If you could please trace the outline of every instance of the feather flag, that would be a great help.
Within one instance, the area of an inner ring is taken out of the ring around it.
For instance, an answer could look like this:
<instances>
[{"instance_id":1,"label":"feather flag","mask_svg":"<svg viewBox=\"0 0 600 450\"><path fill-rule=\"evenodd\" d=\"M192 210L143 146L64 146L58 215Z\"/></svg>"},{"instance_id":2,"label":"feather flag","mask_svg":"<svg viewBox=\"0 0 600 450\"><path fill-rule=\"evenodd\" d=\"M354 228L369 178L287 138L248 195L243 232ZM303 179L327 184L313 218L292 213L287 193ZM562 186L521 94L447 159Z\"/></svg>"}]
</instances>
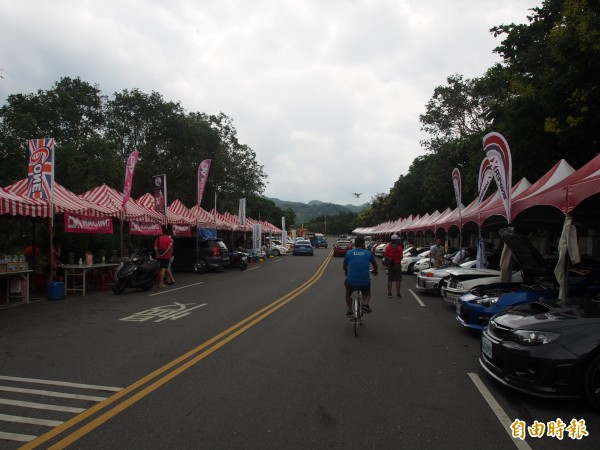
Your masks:
<instances>
[{"instance_id":1,"label":"feather flag","mask_svg":"<svg viewBox=\"0 0 600 450\"><path fill-rule=\"evenodd\" d=\"M129 201L131 194L133 179L135 169L139 155L139 151L133 151L128 158L126 166L125 180L124 182L123 195L122 206L125 212L126 208L126 203Z\"/></svg>"},{"instance_id":2,"label":"feather flag","mask_svg":"<svg viewBox=\"0 0 600 450\"><path fill-rule=\"evenodd\" d=\"M198 207L200 207L207 180L209 173L211 163L211 159L206 159L201 162L198 168L198 177L197 183L198 181L197 190L197 203Z\"/></svg>"},{"instance_id":3,"label":"feather flag","mask_svg":"<svg viewBox=\"0 0 600 450\"><path fill-rule=\"evenodd\" d=\"M51 200L52 198L54 175L54 138L42 138L40 139L33 139L28 141L29 152L28 171L28 197L33 198Z\"/></svg>"},{"instance_id":4,"label":"feather flag","mask_svg":"<svg viewBox=\"0 0 600 450\"><path fill-rule=\"evenodd\" d=\"M511 215L511 201L512 179L512 159L510 149L508 143L502 135L496 132L492 132L483 137L483 148L490 166L505 208L507 222L510 224L512 220Z\"/></svg>"},{"instance_id":5,"label":"feather flag","mask_svg":"<svg viewBox=\"0 0 600 450\"><path fill-rule=\"evenodd\" d=\"M246 198L243 198L239 200L238 219L241 224L245 227L246 225Z\"/></svg>"},{"instance_id":6,"label":"feather flag","mask_svg":"<svg viewBox=\"0 0 600 450\"><path fill-rule=\"evenodd\" d=\"M461 178L460 170L458 168L454 168L452 172L452 178L455 195L456 202L459 209L459 213L460 213L462 208L461 207L462 203Z\"/></svg>"},{"instance_id":7,"label":"feather flag","mask_svg":"<svg viewBox=\"0 0 600 450\"><path fill-rule=\"evenodd\" d=\"M492 182L493 178L492 168L486 156L482 161L479 172L478 181L478 193L479 191L478 200L480 204L483 200L491 182Z\"/></svg>"}]
</instances>

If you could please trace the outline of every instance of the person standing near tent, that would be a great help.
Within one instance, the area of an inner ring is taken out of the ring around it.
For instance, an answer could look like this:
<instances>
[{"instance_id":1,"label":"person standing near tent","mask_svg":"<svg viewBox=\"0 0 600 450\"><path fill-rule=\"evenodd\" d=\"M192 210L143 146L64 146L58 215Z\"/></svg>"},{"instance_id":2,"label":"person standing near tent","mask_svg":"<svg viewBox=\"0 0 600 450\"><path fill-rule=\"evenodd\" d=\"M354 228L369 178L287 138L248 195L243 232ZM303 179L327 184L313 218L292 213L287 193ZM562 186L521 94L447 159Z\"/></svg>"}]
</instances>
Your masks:
<instances>
[{"instance_id":1,"label":"person standing near tent","mask_svg":"<svg viewBox=\"0 0 600 450\"><path fill-rule=\"evenodd\" d=\"M170 259L172 255L173 245L173 240L166 233L163 229L162 235L158 237L155 241L154 246L156 257L160 263L160 267L158 276L159 278L159 288L165 288L166 286L164 279L165 278L165 274L169 266ZM170 279L171 285L174 280L171 272Z\"/></svg>"}]
</instances>

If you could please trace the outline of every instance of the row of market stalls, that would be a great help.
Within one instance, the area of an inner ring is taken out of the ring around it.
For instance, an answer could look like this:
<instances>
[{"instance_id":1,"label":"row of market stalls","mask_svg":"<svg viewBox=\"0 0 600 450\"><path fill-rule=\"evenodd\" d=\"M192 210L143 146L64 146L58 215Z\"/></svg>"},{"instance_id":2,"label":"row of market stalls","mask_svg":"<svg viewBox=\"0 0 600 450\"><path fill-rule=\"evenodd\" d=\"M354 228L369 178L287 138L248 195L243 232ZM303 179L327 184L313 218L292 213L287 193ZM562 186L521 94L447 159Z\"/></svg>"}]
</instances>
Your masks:
<instances>
[{"instance_id":1,"label":"row of market stalls","mask_svg":"<svg viewBox=\"0 0 600 450\"><path fill-rule=\"evenodd\" d=\"M178 200L173 201L166 209L166 216L154 209L155 199L149 192L138 199L129 198L123 205L123 194L115 189L104 184L78 195L68 190L58 183L54 182L52 202L44 199L28 198L29 187L27 178L8 186L0 189L0 214L38 218L50 218L62 212L68 218L76 218L73 223L91 223L95 219L115 218L123 222L129 222L132 230L138 227L154 228L160 230L162 225L172 225L175 234L177 229L186 228L215 228L221 231L243 231L252 230L253 225L260 224L262 233L282 233L280 229L268 222L246 218L245 224L237 217L227 212L221 214L214 210L207 211L197 205L189 209Z\"/></svg>"},{"instance_id":2,"label":"row of market stalls","mask_svg":"<svg viewBox=\"0 0 600 450\"><path fill-rule=\"evenodd\" d=\"M498 191L481 202L477 199L465 206L437 211L423 215L413 215L373 226L356 228L353 232L358 235L369 235L385 238L394 233L403 234L409 239L457 234L462 230L494 230L507 224L554 225L561 227L567 217L571 217L576 221L589 224L598 224L600 212L600 154L576 171L563 159L558 162L543 176L532 184L525 177L512 186L512 205L510 217L508 217Z\"/></svg>"}]
</instances>

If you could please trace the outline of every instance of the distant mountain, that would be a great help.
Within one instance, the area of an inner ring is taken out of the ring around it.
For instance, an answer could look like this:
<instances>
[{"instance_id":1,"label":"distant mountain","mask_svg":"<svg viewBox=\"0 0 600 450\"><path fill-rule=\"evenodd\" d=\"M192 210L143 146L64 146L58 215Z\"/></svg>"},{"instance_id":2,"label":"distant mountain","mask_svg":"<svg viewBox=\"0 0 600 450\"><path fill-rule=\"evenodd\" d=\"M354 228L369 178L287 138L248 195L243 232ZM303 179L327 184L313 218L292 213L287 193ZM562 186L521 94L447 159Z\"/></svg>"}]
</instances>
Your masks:
<instances>
[{"instance_id":1,"label":"distant mountain","mask_svg":"<svg viewBox=\"0 0 600 450\"><path fill-rule=\"evenodd\" d=\"M340 205L313 200L308 203L294 202L286 201L275 198L267 198L274 202L277 207L284 209L290 209L296 213L296 222L297 224L310 221L312 218L321 217L325 214L329 216L332 215L336 215L340 212L351 212L358 213L368 207L368 203L358 206L349 204L345 205Z\"/></svg>"}]
</instances>

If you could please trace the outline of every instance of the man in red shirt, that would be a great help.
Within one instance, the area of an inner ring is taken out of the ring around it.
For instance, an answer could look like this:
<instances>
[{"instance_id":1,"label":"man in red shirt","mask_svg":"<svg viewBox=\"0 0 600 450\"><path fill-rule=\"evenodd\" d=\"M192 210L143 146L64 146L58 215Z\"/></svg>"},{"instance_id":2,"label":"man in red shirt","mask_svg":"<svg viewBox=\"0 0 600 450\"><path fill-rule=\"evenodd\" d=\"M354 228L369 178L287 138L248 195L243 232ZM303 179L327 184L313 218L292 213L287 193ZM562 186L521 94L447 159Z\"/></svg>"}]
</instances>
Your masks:
<instances>
[{"instance_id":1,"label":"man in red shirt","mask_svg":"<svg viewBox=\"0 0 600 450\"><path fill-rule=\"evenodd\" d=\"M167 235L165 231L163 231L163 234L155 240L154 246L156 257L160 261L159 278L159 288L165 288L166 286L164 279L166 270L167 270L172 253L173 245L173 241L171 237ZM175 282L172 279L171 282Z\"/></svg>"},{"instance_id":2,"label":"man in red shirt","mask_svg":"<svg viewBox=\"0 0 600 450\"><path fill-rule=\"evenodd\" d=\"M392 285L395 281L397 297L401 299L401 278L402 274L401 269L401 261L403 257L403 250L400 244L400 238L395 234L391 236L391 243L386 248L384 254L384 261L387 262L388 276L387 286L388 298L392 298Z\"/></svg>"}]
</instances>

